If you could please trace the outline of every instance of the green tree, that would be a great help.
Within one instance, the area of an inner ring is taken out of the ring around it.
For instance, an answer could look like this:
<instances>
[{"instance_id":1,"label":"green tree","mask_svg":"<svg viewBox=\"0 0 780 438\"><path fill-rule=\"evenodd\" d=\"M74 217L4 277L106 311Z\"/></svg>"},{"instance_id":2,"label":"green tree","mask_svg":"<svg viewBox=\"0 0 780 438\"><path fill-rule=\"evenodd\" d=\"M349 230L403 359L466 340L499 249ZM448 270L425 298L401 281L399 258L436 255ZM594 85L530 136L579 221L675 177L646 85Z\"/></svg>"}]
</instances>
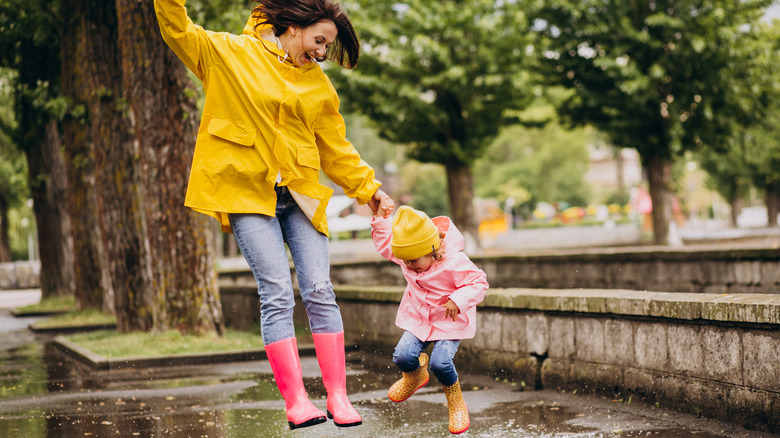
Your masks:
<instances>
[{"instance_id":1,"label":"green tree","mask_svg":"<svg viewBox=\"0 0 780 438\"><path fill-rule=\"evenodd\" d=\"M780 138L778 134L780 130L780 73L777 68L780 63L780 20L776 20L772 23L761 25L751 45L755 50L749 58L752 67L749 71L751 74L745 78L755 91L758 97L754 106L757 116L752 130L742 125L744 143L748 165L753 184L764 192L770 227L778 225L777 217L780 212Z\"/></svg>"},{"instance_id":2,"label":"green tree","mask_svg":"<svg viewBox=\"0 0 780 438\"><path fill-rule=\"evenodd\" d=\"M743 201L751 185L751 180L746 159L745 150L733 142L727 151L719 152L712 149L703 149L696 154L696 158L701 166L707 173L706 186L721 195L730 204L730 222L732 227L736 227L738 216L742 207Z\"/></svg>"},{"instance_id":3,"label":"green tree","mask_svg":"<svg viewBox=\"0 0 780 438\"><path fill-rule=\"evenodd\" d=\"M67 184L66 167L61 151L61 139L58 122L62 116L64 103L60 98L59 9L59 1L27 0L5 0L0 3L0 66L13 70L16 74L10 84L13 91L14 126L4 125L0 128L25 155L28 169L28 181L36 220L38 239L41 243L39 253L41 265L40 280L43 297L74 294L74 280L70 222L67 210L66 194Z\"/></svg>"},{"instance_id":4,"label":"green tree","mask_svg":"<svg viewBox=\"0 0 780 438\"><path fill-rule=\"evenodd\" d=\"M544 36L540 54L543 71L550 84L562 85L576 91L561 107L560 112L567 121L577 124L589 123L605 133L616 146L637 148L648 176L653 207L654 237L657 244L677 243L670 233L671 215L671 169L673 160L688 150L722 145L725 139L730 138L735 125L750 118L752 109L743 99L750 92L733 80L744 75L742 44L772 0L669 0L650 2L606 2L594 0L540 0L538 10L533 13L535 30Z\"/></svg>"},{"instance_id":5,"label":"green tree","mask_svg":"<svg viewBox=\"0 0 780 438\"><path fill-rule=\"evenodd\" d=\"M472 165L483 153L507 121L516 118L515 110L522 109L532 96L524 66L529 40L523 10L518 2L496 2L492 0L448 1L411 0L403 2L389 2L382 0L353 0L345 3L363 47L359 67L353 70L329 68L328 72L338 89L346 110L367 115L374 122L380 136L392 142L406 145L406 157L425 162L442 164L446 170L448 195L452 218L472 243L479 244L473 204L474 192Z\"/></svg>"},{"instance_id":6,"label":"green tree","mask_svg":"<svg viewBox=\"0 0 780 438\"><path fill-rule=\"evenodd\" d=\"M448 197L444 196L447 187L446 172L442 165L431 163L421 163L410 161L404 165L401 171L404 196L398 200L402 202L427 213L431 217L447 215L450 211Z\"/></svg>"},{"instance_id":7,"label":"green tree","mask_svg":"<svg viewBox=\"0 0 780 438\"><path fill-rule=\"evenodd\" d=\"M24 156L6 133L14 131L13 108L11 83L14 79L14 73L7 69L0 69L0 262L8 262L12 260L11 253L11 246L9 234L9 210L21 204L28 196L26 163Z\"/></svg>"},{"instance_id":8,"label":"green tree","mask_svg":"<svg viewBox=\"0 0 780 438\"><path fill-rule=\"evenodd\" d=\"M756 32L744 39L742 63L746 74L735 79L741 81L740 86L752 91L753 99L746 99L745 104L756 117L735 124L732 136L724 139L724 143L716 148L702 150L698 155L699 161L708 174L708 184L731 203L731 224L736 227L742 201L751 185L765 194L765 200L770 225L776 226L778 210L780 206L780 139L776 136L780 126L780 77L776 67L780 64L780 20L771 24L758 23Z\"/></svg>"},{"instance_id":9,"label":"green tree","mask_svg":"<svg viewBox=\"0 0 780 438\"><path fill-rule=\"evenodd\" d=\"M543 127L529 128L514 126L505 129L491 145L484 157L478 160L475 167L477 194L482 197L493 197L504 203L508 197L512 197L518 210L531 211L536 203L543 201L549 203L562 201L574 205L585 205L590 196L584 179L588 169L588 157L587 143L593 140L595 134L592 129L579 128L574 130L565 130L555 123L549 123Z\"/></svg>"}]
</instances>

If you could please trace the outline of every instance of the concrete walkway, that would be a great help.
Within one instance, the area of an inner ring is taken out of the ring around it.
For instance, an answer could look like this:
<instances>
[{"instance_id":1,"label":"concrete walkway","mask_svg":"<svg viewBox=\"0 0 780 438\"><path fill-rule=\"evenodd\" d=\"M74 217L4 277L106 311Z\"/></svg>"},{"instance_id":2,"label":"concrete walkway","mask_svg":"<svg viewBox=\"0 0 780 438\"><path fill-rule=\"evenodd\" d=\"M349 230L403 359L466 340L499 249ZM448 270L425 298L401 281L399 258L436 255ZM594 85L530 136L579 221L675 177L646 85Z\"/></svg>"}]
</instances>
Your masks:
<instances>
[{"instance_id":1,"label":"concrete walkway","mask_svg":"<svg viewBox=\"0 0 780 438\"><path fill-rule=\"evenodd\" d=\"M40 302L42 293L40 289L28 289L24 290L0 290L0 309L12 309L34 304Z\"/></svg>"}]
</instances>

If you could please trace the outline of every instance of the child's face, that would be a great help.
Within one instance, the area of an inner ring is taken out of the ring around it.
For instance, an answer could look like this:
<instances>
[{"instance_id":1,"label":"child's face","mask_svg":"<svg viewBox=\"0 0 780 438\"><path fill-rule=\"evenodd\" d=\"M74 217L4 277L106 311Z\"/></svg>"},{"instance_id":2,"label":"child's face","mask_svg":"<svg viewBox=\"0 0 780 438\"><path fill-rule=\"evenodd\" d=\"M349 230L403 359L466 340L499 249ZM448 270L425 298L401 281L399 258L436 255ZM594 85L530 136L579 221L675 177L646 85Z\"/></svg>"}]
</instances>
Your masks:
<instances>
[{"instance_id":1,"label":"child's face","mask_svg":"<svg viewBox=\"0 0 780 438\"><path fill-rule=\"evenodd\" d=\"M404 260L404 264L410 269L418 273L422 273L429 269L435 260L432 254L431 254L412 260Z\"/></svg>"}]
</instances>

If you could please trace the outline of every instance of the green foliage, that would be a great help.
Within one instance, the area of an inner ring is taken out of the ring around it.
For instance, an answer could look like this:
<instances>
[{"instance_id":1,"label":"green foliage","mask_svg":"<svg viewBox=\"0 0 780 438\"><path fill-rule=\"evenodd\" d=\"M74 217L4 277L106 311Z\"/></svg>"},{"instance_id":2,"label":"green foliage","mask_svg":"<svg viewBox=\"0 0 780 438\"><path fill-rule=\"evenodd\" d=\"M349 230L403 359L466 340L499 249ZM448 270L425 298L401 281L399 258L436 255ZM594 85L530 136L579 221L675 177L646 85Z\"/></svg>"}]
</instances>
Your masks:
<instances>
[{"instance_id":1,"label":"green foliage","mask_svg":"<svg viewBox=\"0 0 780 438\"><path fill-rule=\"evenodd\" d=\"M354 71L328 66L328 73L339 91L346 111L364 114L375 122L380 136L393 142L407 145L407 156L417 160L468 168L480 155L514 111L524 108L532 93L524 66L526 48L529 44L522 7L516 2L495 2L491 0L444 2L414 0L398 3L375 0L355 0L344 2L361 41L363 50L358 67Z\"/></svg>"},{"instance_id":2,"label":"green foliage","mask_svg":"<svg viewBox=\"0 0 780 438\"><path fill-rule=\"evenodd\" d=\"M398 172L398 167L403 161L403 155L401 150L393 144L379 137L370 122L366 117L353 114L348 114L344 116L347 129L346 131L348 139L360 154L362 159L375 168L379 180L384 182L392 175Z\"/></svg>"},{"instance_id":3,"label":"green foliage","mask_svg":"<svg viewBox=\"0 0 780 438\"><path fill-rule=\"evenodd\" d=\"M668 159L701 146L718 147L724 137L730 137L734 124L751 119L750 93L743 82L734 80L745 74L744 58L741 54L742 47L770 0L681 0L653 2L605 2L597 0L544 0L533 14L535 28L544 38L540 67L551 84L562 85L576 91L561 107L561 114L572 124L590 123L609 135L614 144L636 148L645 160L652 156Z\"/></svg>"},{"instance_id":4,"label":"green foliage","mask_svg":"<svg viewBox=\"0 0 780 438\"><path fill-rule=\"evenodd\" d=\"M746 82L756 90L757 98L753 103L753 108L757 115L754 123L748 126L743 125L737 145L743 145L745 150L745 159L753 184L760 189L780 193L780 138L777 133L780 132L780 73L777 68L780 63L780 19L770 24L762 25L751 42L751 75L745 78Z\"/></svg>"},{"instance_id":5,"label":"green foliage","mask_svg":"<svg viewBox=\"0 0 780 438\"><path fill-rule=\"evenodd\" d=\"M31 207L24 203L10 209L8 218L9 220L9 234L11 254L12 260L29 260L31 256L29 253L29 239L35 239L35 231L36 231L34 214Z\"/></svg>"},{"instance_id":6,"label":"green foliage","mask_svg":"<svg viewBox=\"0 0 780 438\"><path fill-rule=\"evenodd\" d=\"M186 4L188 10L188 14L193 21L207 29L218 32L222 31L240 35L252 10L256 3L251 3L247 0L188 0Z\"/></svg>"},{"instance_id":7,"label":"green foliage","mask_svg":"<svg viewBox=\"0 0 780 438\"><path fill-rule=\"evenodd\" d=\"M411 194L411 198L406 203L415 208L425 212L431 217L440 216L449 216L450 211L447 193L447 185L445 169L442 166L434 164L422 164L414 162L410 162L402 169L402 177L405 188L405 192Z\"/></svg>"},{"instance_id":8,"label":"green foliage","mask_svg":"<svg viewBox=\"0 0 780 438\"><path fill-rule=\"evenodd\" d=\"M13 109L14 103L12 85L16 75L11 69L0 69L0 199L7 208L12 208L18 206L29 196L27 186L27 169L25 157L17 148L12 136L16 128L16 122Z\"/></svg>"},{"instance_id":9,"label":"green foliage","mask_svg":"<svg viewBox=\"0 0 780 438\"><path fill-rule=\"evenodd\" d=\"M751 184L762 190L771 189L780 190L780 138L776 135L780 128L780 75L776 67L780 64L780 21L769 24L758 24L754 33L744 40L743 54L743 63L746 67L744 76L740 78L741 87L750 89L752 99L745 99L744 103L755 116L750 120L735 124L732 135L724 140L716 149L701 151L697 156L697 160L708 173L708 185L728 200L747 197L747 192Z\"/></svg>"},{"instance_id":10,"label":"green foliage","mask_svg":"<svg viewBox=\"0 0 780 438\"><path fill-rule=\"evenodd\" d=\"M5 0L0 3L0 67L15 70L17 75L12 83L16 89L17 105L30 104L47 111L40 111L45 118L50 114L62 113L62 102L50 102L50 98L58 96L60 69L60 56L59 33L62 26L59 14L59 1L27 0ZM28 95L23 99L19 99L20 95ZM27 127L19 127L25 131ZM18 106L17 112L21 110Z\"/></svg>"},{"instance_id":11,"label":"green foliage","mask_svg":"<svg viewBox=\"0 0 780 438\"><path fill-rule=\"evenodd\" d=\"M475 164L474 169L477 196L498 198L502 203L510 196L515 199L515 207L522 211L530 211L528 207L540 202L557 202L562 201L572 205L586 205L589 198L585 177L588 169L588 157L587 144L592 141L597 134L591 129L564 130L560 125L550 123L542 128L526 128L519 126L506 128L490 146L486 155Z\"/></svg>"}]
</instances>

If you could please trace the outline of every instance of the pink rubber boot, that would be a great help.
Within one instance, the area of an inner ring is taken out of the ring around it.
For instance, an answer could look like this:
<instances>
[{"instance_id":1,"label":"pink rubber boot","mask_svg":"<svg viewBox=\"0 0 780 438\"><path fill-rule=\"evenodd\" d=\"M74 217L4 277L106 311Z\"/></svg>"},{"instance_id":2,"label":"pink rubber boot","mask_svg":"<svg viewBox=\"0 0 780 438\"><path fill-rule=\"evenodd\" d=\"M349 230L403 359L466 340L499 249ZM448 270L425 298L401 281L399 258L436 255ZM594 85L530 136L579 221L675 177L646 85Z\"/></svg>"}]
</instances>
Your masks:
<instances>
[{"instance_id":1,"label":"pink rubber boot","mask_svg":"<svg viewBox=\"0 0 780 438\"><path fill-rule=\"evenodd\" d=\"M362 419L347 397L344 338L344 332L337 333L318 333L312 335L318 360L321 370L324 385L327 391L327 413L329 418L333 418L335 425L341 427L356 426L362 424Z\"/></svg>"},{"instance_id":2,"label":"pink rubber boot","mask_svg":"<svg viewBox=\"0 0 780 438\"><path fill-rule=\"evenodd\" d=\"M309 399L303 384L301 366L297 346L297 339L289 338L266 345L265 349L279 390L285 401L287 419L290 429L300 428L322 423L327 421L325 413L313 405Z\"/></svg>"}]
</instances>

